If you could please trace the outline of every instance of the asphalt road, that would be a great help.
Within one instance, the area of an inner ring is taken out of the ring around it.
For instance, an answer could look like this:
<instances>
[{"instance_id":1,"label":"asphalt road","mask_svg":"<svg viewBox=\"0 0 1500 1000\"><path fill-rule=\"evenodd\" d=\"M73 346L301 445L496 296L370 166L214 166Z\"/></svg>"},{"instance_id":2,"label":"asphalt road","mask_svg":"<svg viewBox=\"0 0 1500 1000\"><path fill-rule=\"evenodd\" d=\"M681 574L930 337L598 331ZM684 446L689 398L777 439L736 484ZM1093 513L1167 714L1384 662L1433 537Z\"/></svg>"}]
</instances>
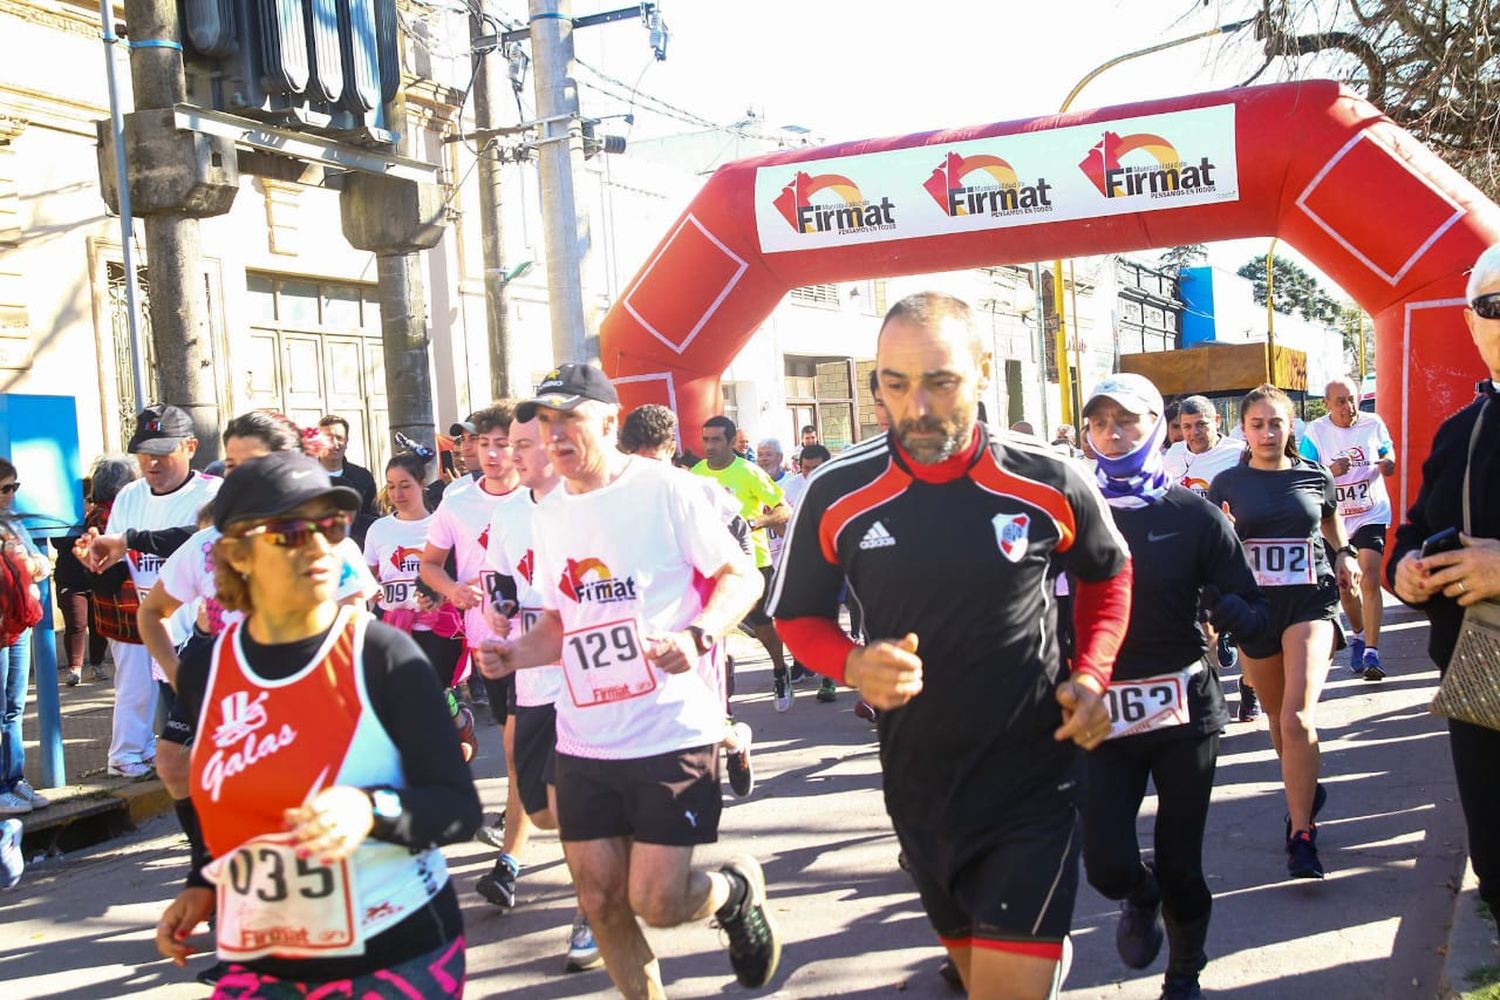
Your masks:
<instances>
[{"instance_id":1,"label":"asphalt road","mask_svg":"<svg viewBox=\"0 0 1500 1000\"><path fill-rule=\"evenodd\" d=\"M1437 678L1422 654L1427 628L1408 614L1399 614L1382 647L1391 677L1376 686L1336 668L1319 717L1329 803L1321 819L1320 847L1329 878L1318 884L1285 879L1279 774L1264 725L1233 725L1223 742L1206 843L1206 869L1216 900L1204 989L1220 999L1434 997L1462 850L1462 828L1442 724L1425 710ZM852 715L853 695L843 691L835 705L816 704L807 684L788 715L771 710L768 667L746 644L741 681L740 717L755 728L759 787L747 801L727 801L720 843L700 853L707 863L747 850L763 859L775 914L786 941L781 970L767 994L779 997L952 997L936 974L941 952L922 917L884 812L872 729ZM180 885L187 851L169 816L118 842L33 865L20 886L0 896L0 995L7 997L202 997L207 991L155 956L150 935L162 907ZM572 903L556 837L542 833L524 854L520 907L498 914L469 890L494 857L490 849L471 843L446 851L466 906L470 996L519 995L531 999L614 996L603 971L566 976L559 972ZM1116 906L1084 888L1074 913L1075 962L1063 994L1069 998L1156 998L1165 957L1144 973L1129 973L1113 952ZM733 982L719 934L705 925L649 932L674 998L746 993ZM504 803L495 731L489 729L476 770L488 809ZM1147 798L1140 823L1148 845L1155 800Z\"/></svg>"}]
</instances>

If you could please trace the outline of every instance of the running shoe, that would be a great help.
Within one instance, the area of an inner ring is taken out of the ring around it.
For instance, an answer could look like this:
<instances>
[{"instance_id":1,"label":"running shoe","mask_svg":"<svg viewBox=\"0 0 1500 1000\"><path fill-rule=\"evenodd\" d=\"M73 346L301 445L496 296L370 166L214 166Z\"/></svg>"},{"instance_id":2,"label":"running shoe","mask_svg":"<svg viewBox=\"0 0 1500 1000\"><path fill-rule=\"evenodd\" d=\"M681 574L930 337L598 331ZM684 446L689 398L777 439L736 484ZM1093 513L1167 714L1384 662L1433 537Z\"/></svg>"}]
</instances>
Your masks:
<instances>
[{"instance_id":1,"label":"running shoe","mask_svg":"<svg viewBox=\"0 0 1500 1000\"><path fill-rule=\"evenodd\" d=\"M603 960L586 916L580 910L575 915L569 935L569 943L564 965L564 973L587 971L602 964Z\"/></svg>"},{"instance_id":2,"label":"running shoe","mask_svg":"<svg viewBox=\"0 0 1500 1000\"><path fill-rule=\"evenodd\" d=\"M823 703L831 703L835 701L837 697L837 684L830 678L824 677L815 696L818 702Z\"/></svg>"},{"instance_id":3,"label":"running shoe","mask_svg":"<svg viewBox=\"0 0 1500 1000\"><path fill-rule=\"evenodd\" d=\"M854 714L858 717L873 724L878 722L879 716L879 710L866 700L862 698L858 700L854 709Z\"/></svg>"},{"instance_id":4,"label":"running shoe","mask_svg":"<svg viewBox=\"0 0 1500 1000\"><path fill-rule=\"evenodd\" d=\"M1152 905L1141 905L1128 899L1121 901L1121 912L1116 934L1116 945L1118 954L1127 966L1134 969L1145 969L1157 958L1163 943L1165 934L1160 894ZM1154 869L1150 878L1155 881Z\"/></svg>"},{"instance_id":5,"label":"running shoe","mask_svg":"<svg viewBox=\"0 0 1500 1000\"><path fill-rule=\"evenodd\" d=\"M1325 874L1319 858L1316 846L1316 827L1298 831L1287 841L1287 869L1289 877L1300 879L1323 879Z\"/></svg>"},{"instance_id":6,"label":"running shoe","mask_svg":"<svg viewBox=\"0 0 1500 1000\"><path fill-rule=\"evenodd\" d=\"M1367 647L1364 652L1363 659L1363 676L1366 681L1374 682L1382 680L1386 675L1381 665L1380 657L1378 649L1371 647Z\"/></svg>"},{"instance_id":7,"label":"running shoe","mask_svg":"<svg viewBox=\"0 0 1500 1000\"><path fill-rule=\"evenodd\" d=\"M8 791L0 794L0 815L23 815L32 811L33 807L30 800L13 791Z\"/></svg>"},{"instance_id":8,"label":"running shoe","mask_svg":"<svg viewBox=\"0 0 1500 1000\"><path fill-rule=\"evenodd\" d=\"M790 669L790 679L792 684L798 684L810 677L811 673L802 665L794 661Z\"/></svg>"},{"instance_id":9,"label":"running shoe","mask_svg":"<svg viewBox=\"0 0 1500 1000\"><path fill-rule=\"evenodd\" d=\"M1240 685L1240 696L1238 716L1238 721L1246 723L1252 723L1260 719L1261 711L1257 695L1252 687L1245 683L1242 678Z\"/></svg>"},{"instance_id":10,"label":"running shoe","mask_svg":"<svg viewBox=\"0 0 1500 1000\"><path fill-rule=\"evenodd\" d=\"M14 887L19 881L24 871L25 864L21 846L23 826L19 820L12 818L0 822L0 889L8 889Z\"/></svg>"},{"instance_id":11,"label":"running shoe","mask_svg":"<svg viewBox=\"0 0 1500 1000\"><path fill-rule=\"evenodd\" d=\"M94 664L90 666L90 680L103 682L109 680L109 676L103 664Z\"/></svg>"},{"instance_id":12,"label":"running shoe","mask_svg":"<svg viewBox=\"0 0 1500 1000\"><path fill-rule=\"evenodd\" d=\"M112 777L125 778L134 781L144 781L154 776L154 768L150 763L140 762L128 762L123 764L110 764L107 768L107 774Z\"/></svg>"},{"instance_id":13,"label":"running shoe","mask_svg":"<svg viewBox=\"0 0 1500 1000\"><path fill-rule=\"evenodd\" d=\"M1315 794L1310 818L1314 823L1327 801L1327 790L1319 781L1315 787ZM1285 826L1285 839L1290 842L1292 832L1290 815L1284 815Z\"/></svg>"},{"instance_id":14,"label":"running shoe","mask_svg":"<svg viewBox=\"0 0 1500 1000\"><path fill-rule=\"evenodd\" d=\"M945 957L938 970L939 975L953 991L962 993L964 989L961 976L954 962L951 957Z\"/></svg>"},{"instance_id":15,"label":"running shoe","mask_svg":"<svg viewBox=\"0 0 1500 1000\"><path fill-rule=\"evenodd\" d=\"M790 710L795 696L795 692L791 685L788 674L775 675L773 679L774 701L775 710L779 713L784 713Z\"/></svg>"},{"instance_id":16,"label":"running shoe","mask_svg":"<svg viewBox=\"0 0 1500 1000\"><path fill-rule=\"evenodd\" d=\"M66 686L71 687L76 687L81 683L82 677L80 668L69 668L65 670L64 678Z\"/></svg>"},{"instance_id":17,"label":"running shoe","mask_svg":"<svg viewBox=\"0 0 1500 1000\"><path fill-rule=\"evenodd\" d=\"M475 839L497 850L504 850L505 844L504 839L505 817L502 812L496 818L493 824L482 825L476 832Z\"/></svg>"},{"instance_id":18,"label":"running shoe","mask_svg":"<svg viewBox=\"0 0 1500 1000\"><path fill-rule=\"evenodd\" d=\"M466 763L471 761L478 755L479 746L475 729L475 721L472 711L466 706L460 705L454 722L459 731L459 738L464 759Z\"/></svg>"},{"instance_id":19,"label":"running shoe","mask_svg":"<svg viewBox=\"0 0 1500 1000\"><path fill-rule=\"evenodd\" d=\"M738 631L751 638L757 638L755 628L747 622L743 620L737 624Z\"/></svg>"},{"instance_id":20,"label":"running shoe","mask_svg":"<svg viewBox=\"0 0 1500 1000\"><path fill-rule=\"evenodd\" d=\"M1366 644L1363 638L1351 635L1347 638L1350 657L1349 666L1351 671L1357 674L1364 672Z\"/></svg>"},{"instance_id":21,"label":"running shoe","mask_svg":"<svg viewBox=\"0 0 1500 1000\"><path fill-rule=\"evenodd\" d=\"M23 778L16 783L14 790L17 794L30 801L33 809L42 809L50 805L50 800L40 794Z\"/></svg>"},{"instance_id":22,"label":"running shoe","mask_svg":"<svg viewBox=\"0 0 1500 1000\"><path fill-rule=\"evenodd\" d=\"M1204 996L1202 992L1196 975L1167 975L1164 980L1163 989L1159 1000L1203 1000Z\"/></svg>"},{"instance_id":23,"label":"running shoe","mask_svg":"<svg viewBox=\"0 0 1500 1000\"><path fill-rule=\"evenodd\" d=\"M230 967L228 962L218 961L201 971L195 976L195 980L201 985L213 987L228 973Z\"/></svg>"},{"instance_id":24,"label":"running shoe","mask_svg":"<svg viewBox=\"0 0 1500 1000\"><path fill-rule=\"evenodd\" d=\"M516 904L517 882L519 871L519 864L508 855L503 854L497 860L491 872L480 878L476 884L476 891L490 903L503 909L513 909Z\"/></svg>"},{"instance_id":25,"label":"running shoe","mask_svg":"<svg viewBox=\"0 0 1500 1000\"><path fill-rule=\"evenodd\" d=\"M1217 658L1222 670L1232 669L1238 663L1239 657L1238 649L1233 643L1233 637L1226 633L1220 633L1217 642Z\"/></svg>"},{"instance_id":26,"label":"running shoe","mask_svg":"<svg viewBox=\"0 0 1500 1000\"><path fill-rule=\"evenodd\" d=\"M737 723L732 726L737 750L726 750L726 762L730 787L737 798L747 798L754 789L754 773L751 757L752 733L749 726L743 723Z\"/></svg>"},{"instance_id":27,"label":"running shoe","mask_svg":"<svg viewBox=\"0 0 1500 1000\"><path fill-rule=\"evenodd\" d=\"M716 913L716 923L727 935L730 962L739 983L747 988L756 989L763 987L772 979L779 964L781 945L776 929L767 911L764 875L760 865L754 858L743 855L732 859L719 870L727 877L744 883L744 895L729 913L730 903Z\"/></svg>"}]
</instances>

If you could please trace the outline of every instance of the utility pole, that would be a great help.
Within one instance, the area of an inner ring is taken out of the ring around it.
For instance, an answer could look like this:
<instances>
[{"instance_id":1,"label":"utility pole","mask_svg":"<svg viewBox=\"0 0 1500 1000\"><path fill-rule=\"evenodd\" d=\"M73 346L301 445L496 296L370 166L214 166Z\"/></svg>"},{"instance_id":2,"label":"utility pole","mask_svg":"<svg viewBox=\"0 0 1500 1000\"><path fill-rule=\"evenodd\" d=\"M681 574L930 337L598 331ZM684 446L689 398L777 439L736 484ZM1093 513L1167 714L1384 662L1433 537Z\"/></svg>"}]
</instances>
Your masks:
<instances>
[{"instance_id":1,"label":"utility pole","mask_svg":"<svg viewBox=\"0 0 1500 1000\"><path fill-rule=\"evenodd\" d=\"M494 138L484 138L479 146L477 164L482 252L491 395L494 400L511 396L510 360L512 356L505 277L502 202L504 173ZM483 40L489 29L484 15L485 0L479 0L470 7L469 24L470 41L475 51L475 74L472 87L476 132L489 137L497 126L497 106L501 99L501 82L507 77L500 67L499 44L495 39Z\"/></svg>"},{"instance_id":2,"label":"utility pole","mask_svg":"<svg viewBox=\"0 0 1500 1000\"><path fill-rule=\"evenodd\" d=\"M574 189L574 168L582 162L582 145L576 85L571 77L574 57L573 28L569 0L529 0L530 29L535 72L536 113L545 130L538 153L554 361L597 361L598 339L586 327L582 287L583 254Z\"/></svg>"},{"instance_id":3,"label":"utility pole","mask_svg":"<svg viewBox=\"0 0 1500 1000\"><path fill-rule=\"evenodd\" d=\"M195 461L204 465L219 457L221 423L202 263L199 214L218 214L181 206L148 212L143 209L149 281L149 307L157 377L169 401L191 415L199 445ZM125 0L135 114L170 109L186 97L178 6L175 0ZM227 212L230 193L222 208Z\"/></svg>"}]
</instances>

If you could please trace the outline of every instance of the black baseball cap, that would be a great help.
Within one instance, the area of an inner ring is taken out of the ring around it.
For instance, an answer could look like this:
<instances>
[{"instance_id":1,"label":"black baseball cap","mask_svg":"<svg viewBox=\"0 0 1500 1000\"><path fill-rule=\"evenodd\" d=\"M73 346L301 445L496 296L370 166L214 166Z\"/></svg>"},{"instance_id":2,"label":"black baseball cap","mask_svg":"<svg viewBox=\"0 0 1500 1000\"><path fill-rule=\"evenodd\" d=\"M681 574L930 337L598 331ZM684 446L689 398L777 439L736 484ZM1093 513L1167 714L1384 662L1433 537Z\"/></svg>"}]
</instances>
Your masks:
<instances>
[{"instance_id":1,"label":"black baseball cap","mask_svg":"<svg viewBox=\"0 0 1500 1000\"><path fill-rule=\"evenodd\" d=\"M475 425L469 420L457 421L450 425L448 432L449 437L457 438L466 433L471 434L476 433Z\"/></svg>"},{"instance_id":2,"label":"black baseball cap","mask_svg":"<svg viewBox=\"0 0 1500 1000\"><path fill-rule=\"evenodd\" d=\"M599 368L587 363L566 363L551 371L537 386L535 397L521 402L515 409L514 420L524 423L533 419L539 407L568 411L589 400L618 405L619 399L614 386Z\"/></svg>"},{"instance_id":3,"label":"black baseball cap","mask_svg":"<svg viewBox=\"0 0 1500 1000\"><path fill-rule=\"evenodd\" d=\"M184 410L168 404L154 404L141 411L137 416L135 428L127 449L130 454L166 455L176 450L184 440L194 437L194 429L191 419Z\"/></svg>"},{"instance_id":4,"label":"black baseball cap","mask_svg":"<svg viewBox=\"0 0 1500 1000\"><path fill-rule=\"evenodd\" d=\"M225 479L213 503L213 524L222 532L236 521L278 517L307 502L325 497L333 501L339 509L354 512L362 506L362 496L350 487L333 485L327 473L315 459L298 452L277 452L249 460L237 466Z\"/></svg>"}]
</instances>

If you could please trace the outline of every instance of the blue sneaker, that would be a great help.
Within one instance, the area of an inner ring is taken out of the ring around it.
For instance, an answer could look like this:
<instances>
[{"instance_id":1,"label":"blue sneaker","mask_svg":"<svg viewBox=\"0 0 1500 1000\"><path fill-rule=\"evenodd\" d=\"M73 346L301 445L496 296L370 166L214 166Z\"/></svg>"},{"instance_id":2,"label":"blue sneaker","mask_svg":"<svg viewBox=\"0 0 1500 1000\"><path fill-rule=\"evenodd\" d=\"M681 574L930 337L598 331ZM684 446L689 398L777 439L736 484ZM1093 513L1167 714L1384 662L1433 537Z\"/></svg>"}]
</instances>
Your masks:
<instances>
[{"instance_id":1,"label":"blue sneaker","mask_svg":"<svg viewBox=\"0 0 1500 1000\"><path fill-rule=\"evenodd\" d=\"M1378 649L1372 647L1368 647L1364 650L1362 659L1364 680L1373 682L1382 680L1386 675L1381 665Z\"/></svg>"},{"instance_id":2,"label":"blue sneaker","mask_svg":"<svg viewBox=\"0 0 1500 1000\"><path fill-rule=\"evenodd\" d=\"M1232 636L1226 633L1221 633L1218 638L1217 645L1217 656L1220 667L1224 670L1233 669L1238 662L1239 656L1238 649L1233 643Z\"/></svg>"},{"instance_id":3,"label":"blue sneaker","mask_svg":"<svg viewBox=\"0 0 1500 1000\"><path fill-rule=\"evenodd\" d=\"M1349 665L1351 670L1356 673L1362 673L1365 668L1365 662L1366 646L1363 638L1350 636L1348 642L1350 657Z\"/></svg>"}]
</instances>

